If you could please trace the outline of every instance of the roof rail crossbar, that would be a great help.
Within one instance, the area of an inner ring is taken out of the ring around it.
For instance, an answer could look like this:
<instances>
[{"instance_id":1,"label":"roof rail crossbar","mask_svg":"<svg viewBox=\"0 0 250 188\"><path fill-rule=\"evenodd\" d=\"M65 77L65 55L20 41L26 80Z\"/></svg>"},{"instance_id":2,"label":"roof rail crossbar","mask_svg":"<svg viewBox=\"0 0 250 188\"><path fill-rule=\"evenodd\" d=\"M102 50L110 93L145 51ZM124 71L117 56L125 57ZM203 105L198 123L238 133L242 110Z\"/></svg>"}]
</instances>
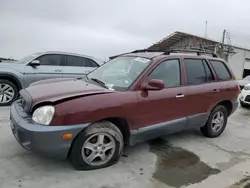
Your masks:
<instances>
[{"instance_id":1,"label":"roof rail crossbar","mask_svg":"<svg viewBox=\"0 0 250 188\"><path fill-rule=\"evenodd\" d=\"M187 49L173 49L171 50L170 50L164 53L164 54L168 55L173 52L192 52L197 53L198 57L199 56L202 54L210 54L214 57L218 57L217 56L215 53L203 50L199 50Z\"/></svg>"},{"instance_id":2,"label":"roof rail crossbar","mask_svg":"<svg viewBox=\"0 0 250 188\"><path fill-rule=\"evenodd\" d=\"M146 49L140 49L136 50L129 53L135 53L150 52L161 52L165 55L169 55L171 53L186 52L197 53L198 57L199 56L202 54L210 54L214 57L216 57L218 56L214 53L210 51L194 49L171 49L166 51L162 50L158 50Z\"/></svg>"}]
</instances>

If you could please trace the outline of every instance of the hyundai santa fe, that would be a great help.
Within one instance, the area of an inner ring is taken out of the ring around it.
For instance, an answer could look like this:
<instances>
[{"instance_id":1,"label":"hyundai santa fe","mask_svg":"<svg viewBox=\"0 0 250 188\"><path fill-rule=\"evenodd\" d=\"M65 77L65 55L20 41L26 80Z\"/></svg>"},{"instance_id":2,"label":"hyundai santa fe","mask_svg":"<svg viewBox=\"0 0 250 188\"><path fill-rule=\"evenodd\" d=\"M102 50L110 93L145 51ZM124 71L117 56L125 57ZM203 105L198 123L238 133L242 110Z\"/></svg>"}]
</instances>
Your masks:
<instances>
[{"instance_id":1,"label":"hyundai santa fe","mask_svg":"<svg viewBox=\"0 0 250 188\"><path fill-rule=\"evenodd\" d=\"M237 109L238 103L237 99L240 89L230 68L224 60L209 55L195 54L187 54L163 52L150 52L146 50L140 50L118 56L90 73L86 77L78 79L74 78L52 79L33 83L27 88L20 91L20 98L11 105L11 129L17 141L25 148L41 155L62 159L69 158L75 168L88 170L106 167L117 162L123 151L124 146L131 145L169 134L189 129L199 128L204 135L211 138L220 136L226 127L228 118Z\"/></svg>"}]
</instances>

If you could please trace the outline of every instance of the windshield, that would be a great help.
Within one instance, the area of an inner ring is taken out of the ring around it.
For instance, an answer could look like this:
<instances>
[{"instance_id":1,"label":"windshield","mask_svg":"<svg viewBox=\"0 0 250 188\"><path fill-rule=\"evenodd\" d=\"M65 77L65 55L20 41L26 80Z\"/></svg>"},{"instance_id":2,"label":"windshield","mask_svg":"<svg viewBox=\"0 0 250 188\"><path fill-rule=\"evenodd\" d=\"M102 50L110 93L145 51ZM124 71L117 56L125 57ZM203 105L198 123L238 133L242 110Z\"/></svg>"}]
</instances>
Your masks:
<instances>
[{"instance_id":1,"label":"windshield","mask_svg":"<svg viewBox=\"0 0 250 188\"><path fill-rule=\"evenodd\" d=\"M24 64L29 62L38 56L38 54L33 54L28 56L27 56L15 62L16 63L20 64Z\"/></svg>"},{"instance_id":2,"label":"windshield","mask_svg":"<svg viewBox=\"0 0 250 188\"><path fill-rule=\"evenodd\" d=\"M95 78L103 82L107 86L112 89L119 91L124 91L128 89L142 72L143 72L150 63L151 62L149 59L138 57L118 57L108 62L100 67L96 69L88 75L88 79Z\"/></svg>"},{"instance_id":3,"label":"windshield","mask_svg":"<svg viewBox=\"0 0 250 188\"><path fill-rule=\"evenodd\" d=\"M243 80L250 81L250 76L246 76Z\"/></svg>"}]
</instances>

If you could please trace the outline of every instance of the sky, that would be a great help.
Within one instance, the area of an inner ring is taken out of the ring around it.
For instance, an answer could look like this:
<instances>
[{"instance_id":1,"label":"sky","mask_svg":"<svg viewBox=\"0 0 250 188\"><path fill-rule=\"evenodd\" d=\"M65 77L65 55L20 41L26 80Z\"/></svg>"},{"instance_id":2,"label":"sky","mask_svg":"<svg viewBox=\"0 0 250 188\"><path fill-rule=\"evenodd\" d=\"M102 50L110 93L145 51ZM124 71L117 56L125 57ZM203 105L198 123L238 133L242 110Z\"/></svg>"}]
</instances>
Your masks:
<instances>
[{"instance_id":1,"label":"sky","mask_svg":"<svg viewBox=\"0 0 250 188\"><path fill-rule=\"evenodd\" d=\"M110 56L138 49L146 48L174 32L179 31L185 32L201 36L205 36L205 22L208 21L207 37L217 40L221 40L223 29L226 29L231 32L231 43L243 46L250 44L250 0L150 0L44 0L0 0L0 57L14 58L19 59L33 53L49 50L71 52L94 56L98 58L105 59Z\"/></svg>"}]
</instances>

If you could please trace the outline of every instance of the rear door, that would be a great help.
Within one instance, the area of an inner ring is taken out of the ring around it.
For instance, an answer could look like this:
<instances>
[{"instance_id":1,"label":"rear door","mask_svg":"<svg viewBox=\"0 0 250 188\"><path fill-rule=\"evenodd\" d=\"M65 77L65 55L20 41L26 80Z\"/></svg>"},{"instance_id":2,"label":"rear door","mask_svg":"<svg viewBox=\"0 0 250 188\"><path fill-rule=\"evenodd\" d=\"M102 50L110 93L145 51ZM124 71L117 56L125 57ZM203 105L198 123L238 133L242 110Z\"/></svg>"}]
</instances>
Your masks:
<instances>
[{"instance_id":1,"label":"rear door","mask_svg":"<svg viewBox=\"0 0 250 188\"><path fill-rule=\"evenodd\" d=\"M220 88L221 90L220 84L216 81L214 73L208 61L204 59L200 59L184 58L183 62L184 62L185 71L186 77L187 93L186 98L187 96L187 102L189 107L188 116L188 121L187 126L188 128L199 127L205 124L208 117L210 108L214 104L219 100L220 94Z\"/></svg>"},{"instance_id":2,"label":"rear door","mask_svg":"<svg viewBox=\"0 0 250 188\"><path fill-rule=\"evenodd\" d=\"M150 72L146 78L146 80L154 79L158 79L163 80L165 84L165 88L161 90L157 91L138 91L137 93L139 102L138 119L137 128L141 129L144 134L144 138L147 137L147 138L166 133L175 132L184 129L186 121L186 97L185 99L186 92L186 88L182 86L181 68L180 70L181 65L179 59L170 59L162 62L155 67L155 69Z\"/></svg>"},{"instance_id":3,"label":"rear door","mask_svg":"<svg viewBox=\"0 0 250 188\"><path fill-rule=\"evenodd\" d=\"M34 82L41 80L54 78L58 78L62 77L62 55L58 54L48 54L40 56L34 60L38 60L40 63L40 65L36 66L26 65L25 70L25 85L27 86Z\"/></svg>"},{"instance_id":4,"label":"rear door","mask_svg":"<svg viewBox=\"0 0 250 188\"><path fill-rule=\"evenodd\" d=\"M99 66L97 63L92 60L88 58L77 56L65 55L63 71L63 77L82 77L82 76L87 74Z\"/></svg>"},{"instance_id":5,"label":"rear door","mask_svg":"<svg viewBox=\"0 0 250 188\"><path fill-rule=\"evenodd\" d=\"M235 98L237 95L238 91L236 82L233 76L225 64L226 63L218 60L209 60L217 76L218 82L218 83L220 86L220 90L217 103L218 102L224 100L238 100Z\"/></svg>"}]
</instances>

